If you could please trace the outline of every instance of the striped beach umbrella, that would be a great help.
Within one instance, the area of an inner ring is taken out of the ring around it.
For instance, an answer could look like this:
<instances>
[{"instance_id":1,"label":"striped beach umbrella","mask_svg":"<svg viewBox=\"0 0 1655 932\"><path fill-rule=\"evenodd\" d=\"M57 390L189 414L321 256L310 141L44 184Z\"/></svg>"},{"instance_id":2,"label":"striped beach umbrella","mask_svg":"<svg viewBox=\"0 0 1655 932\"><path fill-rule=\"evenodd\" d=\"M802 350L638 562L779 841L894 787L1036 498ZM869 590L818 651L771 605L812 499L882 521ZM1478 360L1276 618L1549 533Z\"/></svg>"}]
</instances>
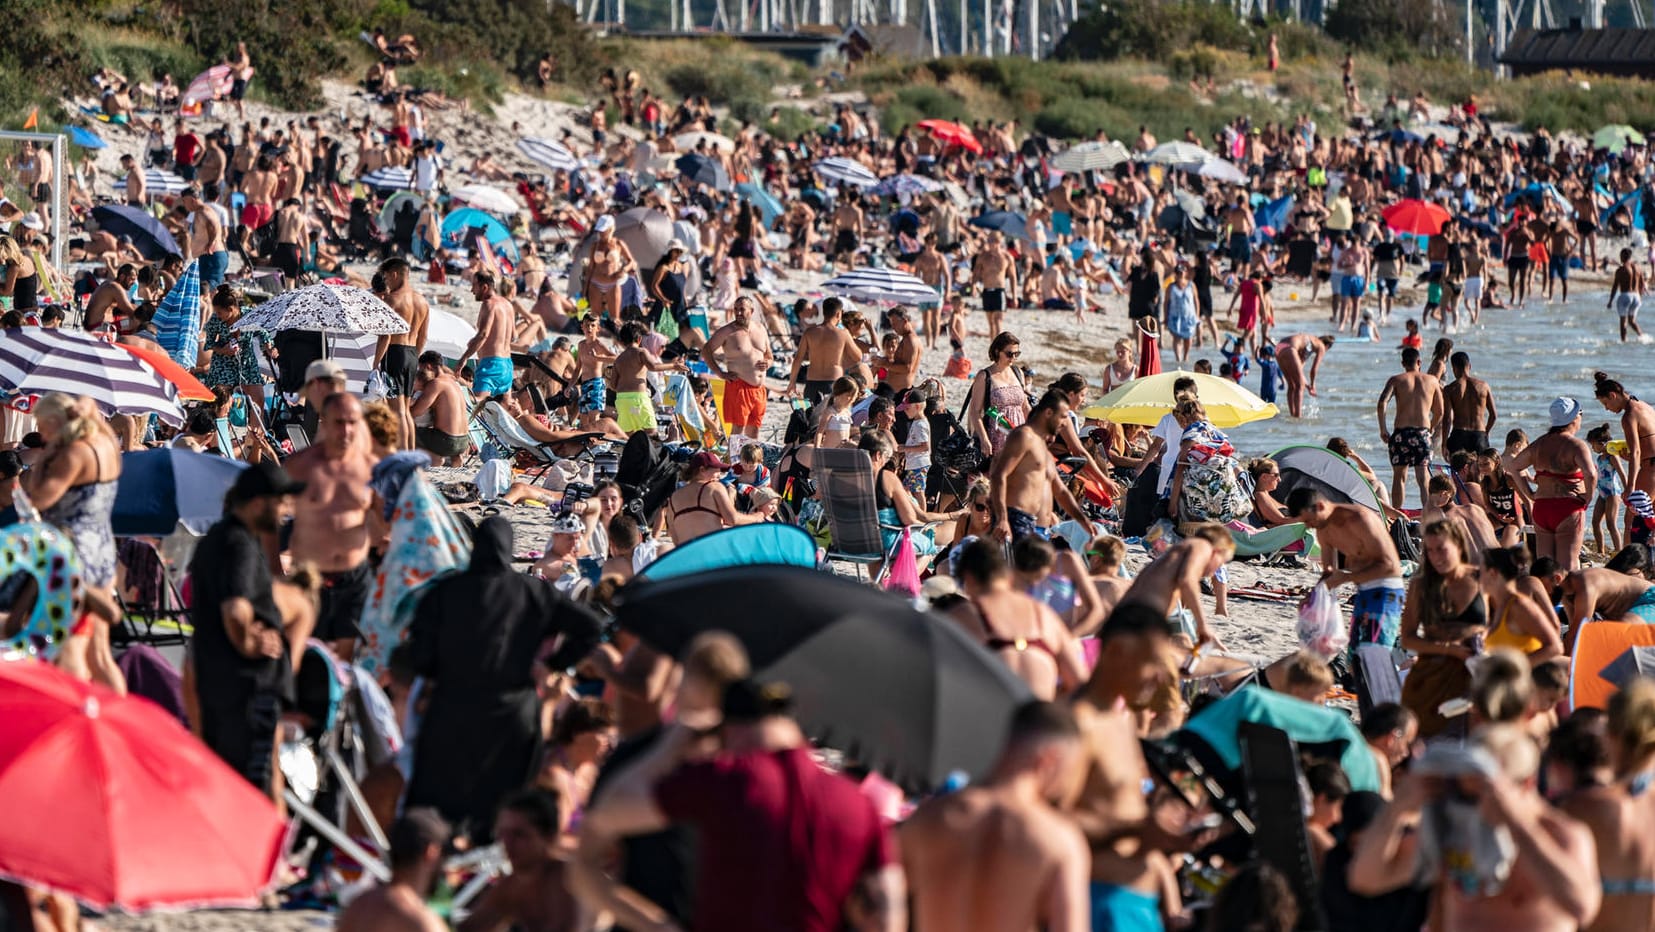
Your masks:
<instances>
[{"instance_id":1,"label":"striped beach umbrella","mask_svg":"<svg viewBox=\"0 0 1655 932\"><path fill-rule=\"evenodd\" d=\"M174 361L186 368L195 367L200 349L202 323L199 260L192 260L162 300L153 318L158 331L157 341Z\"/></svg>"},{"instance_id":2,"label":"striped beach umbrella","mask_svg":"<svg viewBox=\"0 0 1655 932\"><path fill-rule=\"evenodd\" d=\"M151 197L161 195L175 195L183 191L190 184L181 177L169 171L156 168L147 168L143 173L146 194ZM125 191L127 187L126 179L123 177L112 185L114 190Z\"/></svg>"},{"instance_id":3,"label":"striped beach umbrella","mask_svg":"<svg viewBox=\"0 0 1655 932\"><path fill-rule=\"evenodd\" d=\"M940 301L940 295L936 290L913 275L890 268L866 267L837 276L823 283L824 290L860 301L885 302L904 304Z\"/></svg>"},{"instance_id":4,"label":"striped beach umbrella","mask_svg":"<svg viewBox=\"0 0 1655 932\"><path fill-rule=\"evenodd\" d=\"M916 195L937 192L943 190L943 186L940 182L922 176L905 173L885 177L870 190L874 194L884 196Z\"/></svg>"},{"instance_id":5,"label":"striped beach umbrella","mask_svg":"<svg viewBox=\"0 0 1655 932\"><path fill-rule=\"evenodd\" d=\"M1066 173L1078 173L1088 171L1112 169L1117 165L1130 160L1130 153L1118 142L1112 141L1106 142L1089 141L1079 143L1059 153L1051 159L1050 167Z\"/></svg>"},{"instance_id":6,"label":"striped beach umbrella","mask_svg":"<svg viewBox=\"0 0 1655 932\"><path fill-rule=\"evenodd\" d=\"M407 190L413 187L414 178L411 170L406 167L398 166L383 166L358 179L363 185L378 189L384 189Z\"/></svg>"},{"instance_id":7,"label":"striped beach umbrella","mask_svg":"<svg viewBox=\"0 0 1655 932\"><path fill-rule=\"evenodd\" d=\"M183 422L175 387L142 360L116 346L79 332L54 328L26 327L0 331L0 387L23 394L43 395L55 392L89 396L105 414L158 414L162 420L175 425Z\"/></svg>"},{"instance_id":8,"label":"striped beach umbrella","mask_svg":"<svg viewBox=\"0 0 1655 932\"><path fill-rule=\"evenodd\" d=\"M840 157L829 157L815 163L814 168L817 174L826 181L866 188L877 185L879 180L867 167L851 159Z\"/></svg>"},{"instance_id":9,"label":"striped beach umbrella","mask_svg":"<svg viewBox=\"0 0 1655 932\"><path fill-rule=\"evenodd\" d=\"M526 137L518 140L517 147L529 160L550 170L571 172L580 168L580 162L567 148L558 143L535 137Z\"/></svg>"}]
</instances>

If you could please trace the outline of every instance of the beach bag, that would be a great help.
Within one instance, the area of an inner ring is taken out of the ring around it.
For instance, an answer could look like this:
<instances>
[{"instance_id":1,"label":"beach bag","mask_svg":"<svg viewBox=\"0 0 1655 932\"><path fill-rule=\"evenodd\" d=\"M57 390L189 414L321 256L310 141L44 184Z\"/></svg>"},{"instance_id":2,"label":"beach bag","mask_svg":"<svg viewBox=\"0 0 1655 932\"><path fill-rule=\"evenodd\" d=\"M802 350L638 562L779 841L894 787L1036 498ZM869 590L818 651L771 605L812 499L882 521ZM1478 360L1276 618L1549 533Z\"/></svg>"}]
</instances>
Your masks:
<instances>
[{"instance_id":1,"label":"beach bag","mask_svg":"<svg viewBox=\"0 0 1655 932\"><path fill-rule=\"evenodd\" d=\"M481 502L491 502L497 500L511 487L513 476L509 462L504 459L495 459L485 462L478 472L474 480Z\"/></svg>"},{"instance_id":2,"label":"beach bag","mask_svg":"<svg viewBox=\"0 0 1655 932\"><path fill-rule=\"evenodd\" d=\"M1298 612L1297 634L1300 645L1326 659L1334 657L1344 651L1348 644L1348 630L1337 600L1324 584L1318 582L1300 604Z\"/></svg>"},{"instance_id":3,"label":"beach bag","mask_svg":"<svg viewBox=\"0 0 1655 932\"><path fill-rule=\"evenodd\" d=\"M1209 521L1225 523L1247 517L1252 511L1251 491L1242 480L1243 471L1231 456L1215 455L1202 462L1185 464L1183 475L1179 515L1180 522Z\"/></svg>"},{"instance_id":4,"label":"beach bag","mask_svg":"<svg viewBox=\"0 0 1655 932\"><path fill-rule=\"evenodd\" d=\"M963 353L950 356L945 366L944 376L963 379L971 377L972 372L972 363Z\"/></svg>"},{"instance_id":5,"label":"beach bag","mask_svg":"<svg viewBox=\"0 0 1655 932\"><path fill-rule=\"evenodd\" d=\"M984 458L976 440L965 430L956 417L949 414L949 433L933 444L933 463L954 474L975 472L983 465Z\"/></svg>"},{"instance_id":6,"label":"beach bag","mask_svg":"<svg viewBox=\"0 0 1655 932\"><path fill-rule=\"evenodd\" d=\"M884 583L884 588L888 591L902 592L910 596L917 596L921 588L917 563L917 554L910 529L904 527Z\"/></svg>"}]
</instances>

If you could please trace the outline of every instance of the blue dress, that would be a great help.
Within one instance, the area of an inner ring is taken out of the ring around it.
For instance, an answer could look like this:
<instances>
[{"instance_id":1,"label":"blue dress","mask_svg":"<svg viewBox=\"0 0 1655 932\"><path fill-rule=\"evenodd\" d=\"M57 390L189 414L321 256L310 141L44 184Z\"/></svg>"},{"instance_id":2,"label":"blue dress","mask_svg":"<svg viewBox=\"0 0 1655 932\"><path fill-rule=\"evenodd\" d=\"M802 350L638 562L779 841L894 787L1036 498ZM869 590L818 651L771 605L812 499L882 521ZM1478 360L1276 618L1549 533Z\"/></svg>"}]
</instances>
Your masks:
<instances>
[{"instance_id":1,"label":"blue dress","mask_svg":"<svg viewBox=\"0 0 1655 932\"><path fill-rule=\"evenodd\" d=\"M1178 339L1192 339L1198 324L1195 290L1191 284L1170 286L1165 292L1166 326L1169 332Z\"/></svg>"}]
</instances>

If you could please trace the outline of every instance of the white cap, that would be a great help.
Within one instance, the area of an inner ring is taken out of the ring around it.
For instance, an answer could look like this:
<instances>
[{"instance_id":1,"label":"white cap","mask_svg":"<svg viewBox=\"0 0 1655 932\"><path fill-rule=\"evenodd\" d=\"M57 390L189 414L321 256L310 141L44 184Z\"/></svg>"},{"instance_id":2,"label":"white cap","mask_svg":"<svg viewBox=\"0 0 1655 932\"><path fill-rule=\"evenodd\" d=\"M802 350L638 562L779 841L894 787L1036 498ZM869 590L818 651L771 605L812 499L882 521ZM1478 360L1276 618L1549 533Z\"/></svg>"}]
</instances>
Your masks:
<instances>
[{"instance_id":1,"label":"white cap","mask_svg":"<svg viewBox=\"0 0 1655 932\"><path fill-rule=\"evenodd\" d=\"M1581 413L1580 403L1571 398L1559 397L1551 402L1549 409L1551 426L1555 428L1567 426L1575 420Z\"/></svg>"},{"instance_id":2,"label":"white cap","mask_svg":"<svg viewBox=\"0 0 1655 932\"><path fill-rule=\"evenodd\" d=\"M41 216L38 212L31 211L23 216L20 222L23 227L30 230L41 231L45 230L45 224Z\"/></svg>"},{"instance_id":3,"label":"white cap","mask_svg":"<svg viewBox=\"0 0 1655 932\"><path fill-rule=\"evenodd\" d=\"M615 220L613 215L606 214L597 220L595 226L595 230L600 233L612 232L615 227Z\"/></svg>"}]
</instances>

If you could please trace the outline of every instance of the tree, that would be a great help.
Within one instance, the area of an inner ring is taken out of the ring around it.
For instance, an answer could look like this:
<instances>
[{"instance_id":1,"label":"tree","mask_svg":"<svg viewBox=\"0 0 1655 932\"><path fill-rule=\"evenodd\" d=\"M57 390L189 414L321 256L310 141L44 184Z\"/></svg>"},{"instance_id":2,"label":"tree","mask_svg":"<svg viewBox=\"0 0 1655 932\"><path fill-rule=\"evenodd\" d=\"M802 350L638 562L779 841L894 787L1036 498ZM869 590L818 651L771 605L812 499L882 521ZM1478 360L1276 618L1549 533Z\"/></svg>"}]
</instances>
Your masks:
<instances>
[{"instance_id":1,"label":"tree","mask_svg":"<svg viewBox=\"0 0 1655 932\"><path fill-rule=\"evenodd\" d=\"M1457 46L1458 33L1435 0L1340 0L1327 13L1325 28L1329 35L1342 42L1365 49L1411 54L1422 52L1435 54Z\"/></svg>"}]
</instances>

